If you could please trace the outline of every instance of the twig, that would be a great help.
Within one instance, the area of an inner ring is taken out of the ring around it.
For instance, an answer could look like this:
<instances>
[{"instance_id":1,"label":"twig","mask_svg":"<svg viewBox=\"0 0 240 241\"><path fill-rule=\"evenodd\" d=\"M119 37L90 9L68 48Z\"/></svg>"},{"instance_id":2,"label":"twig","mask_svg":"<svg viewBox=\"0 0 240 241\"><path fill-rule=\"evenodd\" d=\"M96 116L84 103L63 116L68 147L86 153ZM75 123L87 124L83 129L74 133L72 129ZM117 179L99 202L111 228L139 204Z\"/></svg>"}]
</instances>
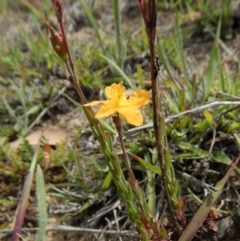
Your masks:
<instances>
[{"instance_id":1,"label":"twig","mask_svg":"<svg viewBox=\"0 0 240 241\"><path fill-rule=\"evenodd\" d=\"M216 192L218 189L215 187L199 180L192 176L184 172L176 171L179 175L187 181L189 182L192 181L194 185L202 187L207 189L212 192Z\"/></svg>"},{"instance_id":2,"label":"twig","mask_svg":"<svg viewBox=\"0 0 240 241\"><path fill-rule=\"evenodd\" d=\"M195 108L175 115L170 116L165 119L165 123L169 123L176 119L189 115L192 115L203 111L207 109L208 109L222 105L240 105L240 101L221 101L217 100ZM153 123L149 123L151 124L148 124L128 130L127 134L133 134L142 130L153 128Z\"/></svg>"},{"instance_id":3,"label":"twig","mask_svg":"<svg viewBox=\"0 0 240 241\"><path fill-rule=\"evenodd\" d=\"M92 223L94 220L98 219L104 215L110 212L110 211L115 209L120 206L121 202L120 200L117 200L115 203L110 206L110 205L105 208L102 209L104 210L101 210L93 215L93 217L88 219L88 223Z\"/></svg>"},{"instance_id":4,"label":"twig","mask_svg":"<svg viewBox=\"0 0 240 241\"><path fill-rule=\"evenodd\" d=\"M126 230L121 231L109 230L96 229L84 228L80 228L71 226L67 226L59 225L58 226L52 227L48 227L47 226L46 231L57 231L74 232L82 232L95 233L114 234L125 236L138 237L138 234L135 232L130 232ZM30 232L34 232L38 231L38 228L22 228L21 231ZM0 230L0 233L11 233L15 230L11 229L7 229L3 230Z\"/></svg>"},{"instance_id":5,"label":"twig","mask_svg":"<svg viewBox=\"0 0 240 241\"><path fill-rule=\"evenodd\" d=\"M50 184L51 188L59 193L63 194L64 195L68 195L68 196L77 198L83 200L96 199L96 196L92 194L87 194L83 192L79 193L80 192L76 193L72 192L71 190L61 189L60 189L56 187L52 184L50 182L49 186Z\"/></svg>"},{"instance_id":6,"label":"twig","mask_svg":"<svg viewBox=\"0 0 240 241\"><path fill-rule=\"evenodd\" d=\"M217 135L215 124L214 122L213 127L213 135L211 143L209 150L209 154L212 154L213 148L215 144L216 138L216 133Z\"/></svg>"}]
</instances>

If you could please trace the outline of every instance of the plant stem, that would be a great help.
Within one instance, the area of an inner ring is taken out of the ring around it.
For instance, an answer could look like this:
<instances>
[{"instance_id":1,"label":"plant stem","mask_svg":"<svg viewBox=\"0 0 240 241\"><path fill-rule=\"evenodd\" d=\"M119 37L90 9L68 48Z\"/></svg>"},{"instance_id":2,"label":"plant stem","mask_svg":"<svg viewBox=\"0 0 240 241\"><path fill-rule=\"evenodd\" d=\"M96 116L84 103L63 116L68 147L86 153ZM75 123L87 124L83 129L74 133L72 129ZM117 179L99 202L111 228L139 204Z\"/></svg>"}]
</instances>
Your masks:
<instances>
[{"instance_id":1,"label":"plant stem","mask_svg":"<svg viewBox=\"0 0 240 241\"><path fill-rule=\"evenodd\" d=\"M117 112L116 116L113 116L113 121L115 125L116 129L118 133L119 140L123 154L126 167L128 171L131 183L134 185L136 184L136 179L134 174L131 168L131 166L128 154L127 154L123 139L122 132L122 126L119 114Z\"/></svg>"},{"instance_id":2,"label":"plant stem","mask_svg":"<svg viewBox=\"0 0 240 241\"><path fill-rule=\"evenodd\" d=\"M80 87L77 74L73 60L68 43L65 29L63 21L62 12L62 7L61 3L57 0L52 0L55 12L57 17L61 32L64 45L67 53L69 64L70 64L71 72L69 70L69 66L67 62L66 63L70 75L71 81L70 81L75 87L80 97L83 104L87 104L86 99Z\"/></svg>"},{"instance_id":3,"label":"plant stem","mask_svg":"<svg viewBox=\"0 0 240 241\"><path fill-rule=\"evenodd\" d=\"M165 167L166 165L163 154L164 148L167 148L166 132L162 133L165 128L164 116L162 112L161 99L161 93L157 90L159 90L158 81L158 69L156 61L156 50L155 46L156 28L157 15L156 12L156 0L149 0L149 4L150 12L155 14L150 16L149 22L146 27L147 34L149 43L150 54L151 74L152 91L153 113L153 121L155 137L156 142L157 154L160 167L162 176L162 181L163 187L172 218L175 223L176 227L178 227L175 217L168 190L167 186L166 175L166 171Z\"/></svg>"}]
</instances>

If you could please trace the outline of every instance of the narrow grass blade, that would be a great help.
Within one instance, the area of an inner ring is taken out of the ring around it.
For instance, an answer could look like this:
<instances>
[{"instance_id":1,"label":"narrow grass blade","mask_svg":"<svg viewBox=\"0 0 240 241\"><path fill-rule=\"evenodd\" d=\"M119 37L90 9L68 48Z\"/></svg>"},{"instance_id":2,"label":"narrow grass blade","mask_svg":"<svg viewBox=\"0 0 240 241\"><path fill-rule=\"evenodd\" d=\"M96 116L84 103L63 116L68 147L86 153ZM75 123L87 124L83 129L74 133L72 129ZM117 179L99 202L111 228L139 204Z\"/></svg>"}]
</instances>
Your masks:
<instances>
[{"instance_id":1,"label":"narrow grass blade","mask_svg":"<svg viewBox=\"0 0 240 241\"><path fill-rule=\"evenodd\" d=\"M19 240L19 236L21 232L21 230L23 223L25 212L28 204L28 200L32 183L34 171L36 166L38 153L39 151L39 144L38 146L33 157L29 172L28 173L25 180L21 197L20 201L18 206L16 219L14 227L14 229L11 241L17 241Z\"/></svg>"},{"instance_id":2,"label":"narrow grass blade","mask_svg":"<svg viewBox=\"0 0 240 241\"><path fill-rule=\"evenodd\" d=\"M17 241L19 240L19 236L21 232L21 230L23 223L25 213L28 203L28 199L30 191L30 189L32 184L33 174L32 172L29 172L26 177L24 184L22 193L20 201L18 207L17 211L17 215L14 227L13 235L11 240L13 241Z\"/></svg>"},{"instance_id":3,"label":"narrow grass blade","mask_svg":"<svg viewBox=\"0 0 240 241\"><path fill-rule=\"evenodd\" d=\"M30 10L33 14L35 16L39 19L42 19L44 16L42 9L40 9L34 6L31 2L32 1L24 0L20 0L21 4Z\"/></svg>"},{"instance_id":4,"label":"narrow grass blade","mask_svg":"<svg viewBox=\"0 0 240 241\"><path fill-rule=\"evenodd\" d=\"M25 93L22 92L21 88L20 88L11 80L9 80L9 81L11 85L15 91L16 95L18 96L21 103L22 107L24 111L24 116L23 114L24 120L24 130L22 130L22 134L25 134L28 124L29 120L28 121L28 116L26 115L27 111L26 101L26 97Z\"/></svg>"},{"instance_id":5,"label":"narrow grass blade","mask_svg":"<svg viewBox=\"0 0 240 241\"><path fill-rule=\"evenodd\" d=\"M216 75L217 59L217 47L215 42L213 48L214 49L212 49L208 65L208 67L206 79L205 92L204 98L206 101L208 97L211 89L213 85L214 79L215 73Z\"/></svg>"},{"instance_id":6,"label":"narrow grass blade","mask_svg":"<svg viewBox=\"0 0 240 241\"><path fill-rule=\"evenodd\" d=\"M103 55L101 55L116 71L117 69L117 71L123 78L132 89L135 90L136 88L129 77L124 73L121 69L114 61Z\"/></svg>"},{"instance_id":7,"label":"narrow grass blade","mask_svg":"<svg viewBox=\"0 0 240 241\"><path fill-rule=\"evenodd\" d=\"M83 0L79 0L79 2L83 9L87 17L95 32L97 38L99 42L100 48L101 48L103 53L105 54L103 55L107 55L107 53L104 47L103 41L101 35L99 31L100 28L97 25L97 23L90 9L85 3Z\"/></svg>"},{"instance_id":8,"label":"narrow grass blade","mask_svg":"<svg viewBox=\"0 0 240 241\"><path fill-rule=\"evenodd\" d=\"M191 94L190 84L189 77L187 69L186 61L184 52L183 47L182 35L180 29L179 23L179 19L178 15L176 15L175 26L175 27L176 45L178 54L180 58L180 62L184 76L184 80L188 88L189 92L189 94Z\"/></svg>"},{"instance_id":9,"label":"narrow grass blade","mask_svg":"<svg viewBox=\"0 0 240 241\"><path fill-rule=\"evenodd\" d=\"M36 177L36 195L38 204L39 216L39 228L37 236L37 241L44 241L45 239L45 235L47 223L47 212L46 195L44 178L41 167L38 165L37 164Z\"/></svg>"},{"instance_id":10,"label":"narrow grass blade","mask_svg":"<svg viewBox=\"0 0 240 241\"><path fill-rule=\"evenodd\" d=\"M220 19L218 24L217 33L216 33L214 45L210 55L210 59L209 60L207 73L206 80L205 93L204 98L206 101L209 95L210 91L210 90L214 84L214 78L217 71L216 72L218 61L218 41L217 41L220 35L221 23L221 19Z\"/></svg>"},{"instance_id":11,"label":"narrow grass blade","mask_svg":"<svg viewBox=\"0 0 240 241\"><path fill-rule=\"evenodd\" d=\"M220 84L222 93L223 92L227 92L226 86L227 80L226 82L227 78L227 77L224 76L224 70L223 65L221 59L221 54L219 48L217 47L218 58L218 62L219 76ZM229 88L228 88L229 90L231 89Z\"/></svg>"},{"instance_id":12,"label":"narrow grass blade","mask_svg":"<svg viewBox=\"0 0 240 241\"><path fill-rule=\"evenodd\" d=\"M137 79L139 80L140 88L143 89L144 89L144 80L143 71L140 65L137 65Z\"/></svg>"},{"instance_id":13,"label":"narrow grass blade","mask_svg":"<svg viewBox=\"0 0 240 241\"><path fill-rule=\"evenodd\" d=\"M177 89L179 90L178 86L175 83L176 79L172 70L171 63L170 65L169 59L163 45L161 40L159 40L158 43L157 47L158 49L159 57L163 64L163 65L167 72L170 78L171 79L172 79L174 84L176 88Z\"/></svg>"},{"instance_id":14,"label":"narrow grass blade","mask_svg":"<svg viewBox=\"0 0 240 241\"><path fill-rule=\"evenodd\" d=\"M4 96L1 96L2 103L3 103L10 116L14 119L16 119L16 116L14 111L11 106L10 106L8 102Z\"/></svg>"},{"instance_id":15,"label":"narrow grass blade","mask_svg":"<svg viewBox=\"0 0 240 241\"><path fill-rule=\"evenodd\" d=\"M123 43L121 36L121 30L120 26L121 22L120 2L121 1L116 0L112 0L112 4L114 19L115 26L116 38L116 58L117 62L122 69L123 60L124 56L123 55L123 51L122 47Z\"/></svg>"},{"instance_id":16,"label":"narrow grass blade","mask_svg":"<svg viewBox=\"0 0 240 241\"><path fill-rule=\"evenodd\" d=\"M159 167L155 165L153 165L141 158L132 153L128 152L129 157L130 156L136 160L140 162L147 171L150 171L157 174L161 176L161 171Z\"/></svg>"}]
</instances>

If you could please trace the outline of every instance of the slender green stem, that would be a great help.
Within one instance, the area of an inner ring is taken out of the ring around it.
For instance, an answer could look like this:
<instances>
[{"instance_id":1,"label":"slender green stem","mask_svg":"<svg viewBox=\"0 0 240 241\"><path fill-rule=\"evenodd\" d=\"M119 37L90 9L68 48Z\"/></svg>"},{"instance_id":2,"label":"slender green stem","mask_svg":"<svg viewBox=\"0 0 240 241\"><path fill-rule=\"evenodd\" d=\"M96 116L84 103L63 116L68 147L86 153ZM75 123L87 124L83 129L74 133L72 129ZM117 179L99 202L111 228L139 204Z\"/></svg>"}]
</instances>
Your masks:
<instances>
[{"instance_id":1,"label":"slender green stem","mask_svg":"<svg viewBox=\"0 0 240 241\"><path fill-rule=\"evenodd\" d=\"M122 132L122 126L119 114L117 112L116 116L113 117L113 121L115 125L116 129L118 133L119 140L123 154L126 167L128 171L131 182L135 185L136 183L136 179L134 174L131 168L130 160L128 154L127 154L123 139Z\"/></svg>"}]
</instances>

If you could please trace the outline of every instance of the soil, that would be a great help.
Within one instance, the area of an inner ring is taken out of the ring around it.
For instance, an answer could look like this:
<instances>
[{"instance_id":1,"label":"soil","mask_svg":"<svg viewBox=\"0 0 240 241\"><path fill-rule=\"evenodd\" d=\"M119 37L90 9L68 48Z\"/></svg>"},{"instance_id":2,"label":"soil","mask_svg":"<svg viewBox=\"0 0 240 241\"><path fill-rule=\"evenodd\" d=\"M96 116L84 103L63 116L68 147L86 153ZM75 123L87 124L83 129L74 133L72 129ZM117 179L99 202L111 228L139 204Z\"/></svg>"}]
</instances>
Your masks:
<instances>
[{"instance_id":1,"label":"soil","mask_svg":"<svg viewBox=\"0 0 240 241\"><path fill-rule=\"evenodd\" d=\"M128 230L131 235L135 234L134 227L127 218L123 206L116 196L116 192L113 188L101 196L94 198L95 205L81 213L81 204L76 201L68 201L49 194L47 198L49 215L48 220L49 227L55 227L59 224L74 227L82 227L89 229L102 230L102 233L77 231L49 230L45 241L62 240L74 241L101 240L139 240L134 236L120 236L116 234L104 234L104 230L117 230L117 215L122 219L119 221L120 229ZM80 128L83 132L78 147L81 152L88 155L96 153L101 161L101 155L96 151L97 145L91 135L88 123L82 112L71 104L62 94L49 110L33 128L32 131L45 126L53 125L66 133L68 146L75 138ZM21 31L27 31L30 36L34 33L27 6L21 1L17 4L15 13L6 14L0 13L0 34L3 38L6 49L14 44L22 47L19 38ZM97 43L94 32L84 14L77 1L69 0L64 2L65 22L71 41L78 46L83 46L89 42ZM240 224L240 216L228 216L218 221L210 216L194 240L229 240L233 241L240 240L240 235L238 231ZM201 31L196 34L187 38L184 48L189 60L189 68L196 73L205 73L208 64L209 54L213 45L213 37ZM11 200L15 201L13 205L7 206L0 204L0 240L10 240L11 232L1 232L1 230L13 229L15 214L24 179L20 180L11 184L11 180L4 180L0 178L1 186L7 186L5 193L0 194L0 197L7 197ZM134 34L140 30L141 18L137 2L124 0L121 4L122 12L122 30L124 34ZM114 34L113 18L111 12L111 1L97 1L93 12L99 27L106 36ZM235 59L239 60L240 55L239 26L240 21L236 13L230 28L232 38L228 41L223 38L221 43L226 47L221 49L223 57L228 63L232 58L231 53L234 53ZM36 205L35 193L33 188L24 223L25 230L22 234L23 240L30 241L36 240L36 234L33 228L37 227L38 221L38 212ZM173 36L174 30L175 12L164 9L158 9L158 30L161 36ZM55 190L49 183L59 184L70 180L63 167L50 168L45 174L45 180L48 189L46 193L51 193ZM68 84L65 73L60 66L54 66L52 73L48 73L49 79L57 81L59 90ZM74 99L79 100L72 86L68 85L64 93ZM85 92L91 101L99 93L86 86ZM141 63L146 63L148 54L140 53L135 58L136 62L140 58ZM131 75L134 70L134 60L131 60L125 70ZM70 196L83 194L83 190L64 190L64 192L70 191ZM238 202L225 197L224 205L229 206ZM38 8L42 7L41 0L33 0L29 2ZM194 23L195 19L181 25L185 29ZM237 188L236 198L239 198L239 184L235 184ZM56 24L56 18L51 15L49 19ZM102 183L95 181L96 188L100 188ZM4 78L10 75L6 71ZM61 221L64 214L68 216ZM73 165L71 171L76 171Z\"/></svg>"}]
</instances>

